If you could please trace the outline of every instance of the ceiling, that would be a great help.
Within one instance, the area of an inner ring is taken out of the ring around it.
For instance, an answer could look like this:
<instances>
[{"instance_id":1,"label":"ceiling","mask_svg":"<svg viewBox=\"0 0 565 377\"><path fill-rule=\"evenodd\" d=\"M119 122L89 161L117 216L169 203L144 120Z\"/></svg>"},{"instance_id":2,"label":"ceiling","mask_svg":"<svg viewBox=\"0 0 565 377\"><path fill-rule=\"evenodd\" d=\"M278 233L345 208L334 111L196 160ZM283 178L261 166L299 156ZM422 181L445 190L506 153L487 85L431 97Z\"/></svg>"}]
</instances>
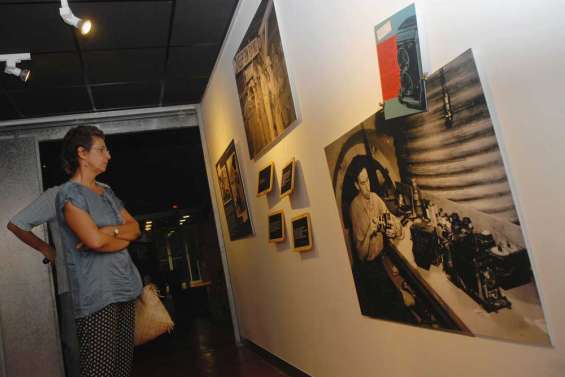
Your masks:
<instances>
[{"instance_id":1,"label":"ceiling","mask_svg":"<svg viewBox=\"0 0 565 377\"><path fill-rule=\"evenodd\" d=\"M63 22L59 15L59 1L47 0L0 0L0 54L30 52L33 60L20 63L18 67L32 69L31 79L25 84L16 77L3 73L4 64L0 62L0 121L102 111L199 103L218 55L238 0L146 0L130 1L114 0L98 1L86 0L68 1L75 16L92 20L94 30L86 37Z\"/></svg>"}]
</instances>

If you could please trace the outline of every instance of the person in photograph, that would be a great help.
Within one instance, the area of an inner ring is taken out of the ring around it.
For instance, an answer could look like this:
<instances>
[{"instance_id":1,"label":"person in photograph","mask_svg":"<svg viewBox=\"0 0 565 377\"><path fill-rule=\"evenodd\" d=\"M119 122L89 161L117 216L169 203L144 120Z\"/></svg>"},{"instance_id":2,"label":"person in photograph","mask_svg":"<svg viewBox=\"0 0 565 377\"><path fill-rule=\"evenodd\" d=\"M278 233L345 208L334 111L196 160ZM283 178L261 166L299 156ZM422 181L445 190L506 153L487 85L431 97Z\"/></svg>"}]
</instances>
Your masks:
<instances>
[{"instance_id":1,"label":"person in photograph","mask_svg":"<svg viewBox=\"0 0 565 377\"><path fill-rule=\"evenodd\" d=\"M61 241L67 264L69 280L72 291L80 350L81 377L96 377L101 376L126 377L130 375L133 357L135 313L135 299L142 293L142 282L138 271L129 255L127 246L141 234L138 223L128 212L109 186L96 181L98 175L105 172L111 157L101 130L91 126L81 126L70 129L64 137L61 156L64 168L70 179L61 186L56 198L57 221L61 231Z\"/></svg>"},{"instance_id":2,"label":"person in photograph","mask_svg":"<svg viewBox=\"0 0 565 377\"><path fill-rule=\"evenodd\" d=\"M218 179L223 203L225 203L230 200L231 200L231 196L230 192L228 179L226 170L224 165L218 165L217 168Z\"/></svg>"},{"instance_id":3,"label":"person in photograph","mask_svg":"<svg viewBox=\"0 0 565 377\"><path fill-rule=\"evenodd\" d=\"M374 192L372 192L368 169L365 158L358 158L353 160L352 173L357 194L353 199L350 206L350 214L354 247L357 254L358 267L360 282L365 294L367 315L405 322L412 322L409 308L415 305L415 298L396 267L386 255L387 241L395 239L400 239L403 235L402 226L396 217L390 213L382 199Z\"/></svg>"},{"instance_id":4,"label":"person in photograph","mask_svg":"<svg viewBox=\"0 0 565 377\"><path fill-rule=\"evenodd\" d=\"M79 349L74 318L72 297L69 286L64 253L62 249L60 232L57 220L55 202L56 196L59 191L59 185L47 190L16 214L8 223L7 228L24 243L41 253L46 260L55 264L58 314L64 364L67 377L79 377L80 373L79 356ZM48 223L54 247L33 234L32 228Z\"/></svg>"},{"instance_id":5,"label":"person in photograph","mask_svg":"<svg viewBox=\"0 0 565 377\"><path fill-rule=\"evenodd\" d=\"M229 179L233 198L237 216L239 217L241 222L243 223L247 222L248 218L247 208L244 190L242 185L240 173L236 154L234 153L227 161Z\"/></svg>"}]
</instances>

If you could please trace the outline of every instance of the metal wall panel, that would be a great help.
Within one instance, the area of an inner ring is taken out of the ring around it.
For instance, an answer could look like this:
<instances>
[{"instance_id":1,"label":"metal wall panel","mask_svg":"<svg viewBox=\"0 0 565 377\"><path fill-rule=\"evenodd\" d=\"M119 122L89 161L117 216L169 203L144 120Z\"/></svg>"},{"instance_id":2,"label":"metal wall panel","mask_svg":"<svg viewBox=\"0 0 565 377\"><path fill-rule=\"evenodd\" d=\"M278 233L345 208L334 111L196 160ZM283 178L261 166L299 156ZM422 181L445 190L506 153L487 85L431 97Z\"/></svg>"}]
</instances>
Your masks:
<instances>
[{"instance_id":1,"label":"metal wall panel","mask_svg":"<svg viewBox=\"0 0 565 377\"><path fill-rule=\"evenodd\" d=\"M6 371L5 368L4 346L3 341L1 325L2 321L0 316L0 377L7 377Z\"/></svg>"},{"instance_id":2,"label":"metal wall panel","mask_svg":"<svg viewBox=\"0 0 565 377\"><path fill-rule=\"evenodd\" d=\"M52 279L50 268L42 263L42 258L33 250L23 244L5 228L10 217L38 196L41 192L36 141L32 138L18 138L10 140L0 140L0 186L2 194L0 199L0 334L3 349L6 377L28 377L32 376L51 377L59 377L63 375ZM46 233L39 228L37 235L44 237Z\"/></svg>"}]
</instances>

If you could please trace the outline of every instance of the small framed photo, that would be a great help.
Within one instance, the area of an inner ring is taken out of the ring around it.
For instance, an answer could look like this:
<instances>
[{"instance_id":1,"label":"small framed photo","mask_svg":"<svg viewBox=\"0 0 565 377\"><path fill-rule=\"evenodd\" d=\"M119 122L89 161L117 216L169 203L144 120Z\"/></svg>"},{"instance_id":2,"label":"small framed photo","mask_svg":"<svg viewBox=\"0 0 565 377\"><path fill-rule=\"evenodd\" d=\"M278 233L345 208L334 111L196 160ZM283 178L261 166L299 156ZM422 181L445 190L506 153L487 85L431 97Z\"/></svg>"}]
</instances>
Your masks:
<instances>
[{"instance_id":1,"label":"small framed photo","mask_svg":"<svg viewBox=\"0 0 565 377\"><path fill-rule=\"evenodd\" d=\"M308 213L304 213L291 219L292 236L294 251L299 252L303 252L311 250L313 246L312 243L312 234L310 216Z\"/></svg>"},{"instance_id":2,"label":"small framed photo","mask_svg":"<svg viewBox=\"0 0 565 377\"><path fill-rule=\"evenodd\" d=\"M260 170L258 175L257 194L258 197L267 194L272 191L273 187L274 169L274 163L272 162L264 168Z\"/></svg>"},{"instance_id":3,"label":"small framed photo","mask_svg":"<svg viewBox=\"0 0 565 377\"><path fill-rule=\"evenodd\" d=\"M217 163L216 168L221 196L224 208L224 212L230 236L230 240L234 241L253 234L253 228L246 197L246 192L241 175L241 171L239 165L235 142L233 139Z\"/></svg>"},{"instance_id":4,"label":"small framed photo","mask_svg":"<svg viewBox=\"0 0 565 377\"><path fill-rule=\"evenodd\" d=\"M285 219L283 210L279 210L272 213L268 215L269 243L277 243L285 241Z\"/></svg>"},{"instance_id":5,"label":"small framed photo","mask_svg":"<svg viewBox=\"0 0 565 377\"><path fill-rule=\"evenodd\" d=\"M295 159L293 158L288 164L283 167L281 177L281 183L280 194L281 198L290 195L294 191L295 181Z\"/></svg>"}]
</instances>

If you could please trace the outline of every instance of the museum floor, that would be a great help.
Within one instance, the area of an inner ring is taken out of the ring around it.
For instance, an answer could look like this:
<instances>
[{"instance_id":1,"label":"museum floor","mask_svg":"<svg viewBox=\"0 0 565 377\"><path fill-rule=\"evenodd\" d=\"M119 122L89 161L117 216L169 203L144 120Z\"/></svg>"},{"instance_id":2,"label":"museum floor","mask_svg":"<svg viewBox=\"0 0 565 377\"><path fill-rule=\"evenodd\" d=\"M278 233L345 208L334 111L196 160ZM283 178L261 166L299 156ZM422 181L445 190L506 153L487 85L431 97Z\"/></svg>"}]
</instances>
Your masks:
<instances>
[{"instance_id":1,"label":"museum floor","mask_svg":"<svg viewBox=\"0 0 565 377\"><path fill-rule=\"evenodd\" d=\"M230 323L222 324L213 323L209 318L198 318L185 325L178 324L174 334L163 336L155 341L136 349L132 377L238 377L242 376L251 377L280 377L289 376L268 360L255 351L250 345L238 347L234 344L233 330Z\"/></svg>"}]
</instances>

